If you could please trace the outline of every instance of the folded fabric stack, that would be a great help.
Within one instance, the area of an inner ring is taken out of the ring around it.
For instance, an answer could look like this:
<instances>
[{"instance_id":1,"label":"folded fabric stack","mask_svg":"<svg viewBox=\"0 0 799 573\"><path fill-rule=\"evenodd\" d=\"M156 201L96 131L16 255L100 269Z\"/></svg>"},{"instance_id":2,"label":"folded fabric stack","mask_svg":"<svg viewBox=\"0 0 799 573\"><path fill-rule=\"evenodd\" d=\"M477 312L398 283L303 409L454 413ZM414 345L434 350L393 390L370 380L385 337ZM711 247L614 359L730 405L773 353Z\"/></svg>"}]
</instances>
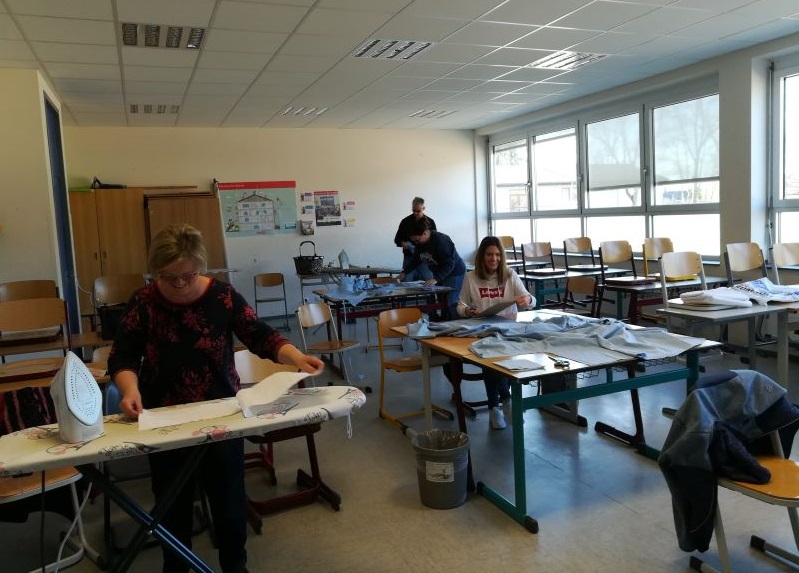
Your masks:
<instances>
[{"instance_id":1,"label":"folded fabric stack","mask_svg":"<svg viewBox=\"0 0 799 573\"><path fill-rule=\"evenodd\" d=\"M765 277L753 280L736 284L731 288L743 293L758 304L765 305L769 303L778 303L799 302L799 290L793 285L777 285Z\"/></svg>"},{"instance_id":2,"label":"folded fabric stack","mask_svg":"<svg viewBox=\"0 0 799 573\"><path fill-rule=\"evenodd\" d=\"M708 305L725 305L733 307L751 307L752 303L747 293L742 291L726 287L722 287L709 290L694 291L682 293L680 297L685 305L699 306Z\"/></svg>"}]
</instances>

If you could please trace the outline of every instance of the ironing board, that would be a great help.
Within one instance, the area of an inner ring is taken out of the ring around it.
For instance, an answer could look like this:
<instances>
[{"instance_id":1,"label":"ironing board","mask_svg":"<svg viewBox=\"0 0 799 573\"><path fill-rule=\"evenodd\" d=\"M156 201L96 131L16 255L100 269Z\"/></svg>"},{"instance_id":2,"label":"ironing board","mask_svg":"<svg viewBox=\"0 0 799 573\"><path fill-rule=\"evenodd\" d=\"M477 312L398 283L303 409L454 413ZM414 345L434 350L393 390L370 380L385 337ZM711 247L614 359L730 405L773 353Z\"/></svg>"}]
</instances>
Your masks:
<instances>
[{"instance_id":1,"label":"ironing board","mask_svg":"<svg viewBox=\"0 0 799 573\"><path fill-rule=\"evenodd\" d=\"M18 475L33 471L70 466L75 466L139 524L140 528L123 555L114 564L113 571L120 572L129 570L149 532L180 555L196 572L213 573L213 569L173 536L160 522L163 515L180 488L193 472L204 453L204 447L194 447L183 468L177 469L170 495L148 512L127 495L94 465L98 462L193 446L264 433L270 431L317 423L347 416L365 404L365 395L355 387L332 386L315 388L293 389L260 410L257 416L245 419L241 412L212 419L185 423L173 426L140 431L137 424L118 414L105 417L104 434L93 441L73 444L63 443L59 436L57 423L30 428L0 437L0 475Z\"/></svg>"}]
</instances>

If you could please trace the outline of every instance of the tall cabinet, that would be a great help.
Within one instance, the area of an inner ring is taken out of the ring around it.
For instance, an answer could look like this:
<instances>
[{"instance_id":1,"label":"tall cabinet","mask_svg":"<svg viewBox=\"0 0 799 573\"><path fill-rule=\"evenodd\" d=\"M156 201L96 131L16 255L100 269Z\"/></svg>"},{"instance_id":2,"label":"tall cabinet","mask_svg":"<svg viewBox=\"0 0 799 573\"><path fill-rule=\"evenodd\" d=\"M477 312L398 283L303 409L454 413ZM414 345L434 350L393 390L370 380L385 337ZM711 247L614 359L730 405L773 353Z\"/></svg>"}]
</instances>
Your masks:
<instances>
[{"instance_id":1,"label":"tall cabinet","mask_svg":"<svg viewBox=\"0 0 799 573\"><path fill-rule=\"evenodd\" d=\"M84 191L70 191L69 196L73 238L81 315L88 316L94 313L91 294L95 279L102 276L126 273L147 273L147 241L144 202L145 193L175 193L175 189L196 190L196 187L129 187L122 189L95 189Z\"/></svg>"}]
</instances>

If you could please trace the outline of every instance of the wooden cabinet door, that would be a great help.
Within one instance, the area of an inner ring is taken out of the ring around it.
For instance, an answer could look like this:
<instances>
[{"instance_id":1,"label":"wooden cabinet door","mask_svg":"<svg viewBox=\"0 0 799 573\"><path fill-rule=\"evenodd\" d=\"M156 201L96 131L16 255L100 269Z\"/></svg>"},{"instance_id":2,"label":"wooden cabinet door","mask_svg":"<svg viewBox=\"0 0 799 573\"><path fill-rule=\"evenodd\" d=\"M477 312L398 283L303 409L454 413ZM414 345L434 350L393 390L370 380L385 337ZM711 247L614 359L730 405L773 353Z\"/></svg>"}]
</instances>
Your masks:
<instances>
[{"instance_id":1,"label":"wooden cabinet door","mask_svg":"<svg viewBox=\"0 0 799 573\"><path fill-rule=\"evenodd\" d=\"M186 201L186 221L198 229L203 235L208 257L208 269L227 268L222 227L222 222L219 201L216 197L210 196L208 197L194 197Z\"/></svg>"},{"instance_id":2,"label":"wooden cabinet door","mask_svg":"<svg viewBox=\"0 0 799 573\"><path fill-rule=\"evenodd\" d=\"M97 213L101 251L102 275L108 275L130 273L147 273L147 246L145 230L143 204L144 190L135 188L127 189L105 189L97 190Z\"/></svg>"},{"instance_id":3,"label":"wooden cabinet door","mask_svg":"<svg viewBox=\"0 0 799 573\"><path fill-rule=\"evenodd\" d=\"M79 303L81 315L91 315L94 311L91 299L91 293L95 279L102 274L100 255L99 232L96 207L96 191L70 191L69 196L74 255L79 288Z\"/></svg>"},{"instance_id":4,"label":"wooden cabinet door","mask_svg":"<svg viewBox=\"0 0 799 573\"><path fill-rule=\"evenodd\" d=\"M147 201L148 231L147 244L162 229L170 224L187 223L195 227L202 233L208 255L208 269L226 268L226 260L219 202L216 197L209 195L200 196L188 194L180 197L158 197L148 196Z\"/></svg>"}]
</instances>

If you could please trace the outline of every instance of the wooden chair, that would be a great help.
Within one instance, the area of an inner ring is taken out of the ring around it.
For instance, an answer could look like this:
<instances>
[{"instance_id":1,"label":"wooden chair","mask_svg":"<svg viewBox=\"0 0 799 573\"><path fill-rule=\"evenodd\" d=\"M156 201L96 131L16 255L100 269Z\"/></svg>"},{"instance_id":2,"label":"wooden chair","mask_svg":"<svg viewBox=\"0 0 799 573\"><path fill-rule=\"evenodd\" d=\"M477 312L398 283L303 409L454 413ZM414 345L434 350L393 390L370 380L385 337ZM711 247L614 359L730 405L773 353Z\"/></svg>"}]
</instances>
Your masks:
<instances>
[{"instance_id":1,"label":"wooden chair","mask_svg":"<svg viewBox=\"0 0 799 573\"><path fill-rule=\"evenodd\" d=\"M657 276L657 273L651 273L649 269L649 263L654 260L658 260L664 253L674 251L672 240L668 238L658 237L649 237L644 240L642 248L643 268L643 272L644 276Z\"/></svg>"},{"instance_id":2,"label":"wooden chair","mask_svg":"<svg viewBox=\"0 0 799 573\"><path fill-rule=\"evenodd\" d=\"M597 317L598 298L597 293L598 284L595 276L587 275L568 277L566 283L565 294L561 308L566 312L591 317ZM576 299L577 295L581 300L586 301L586 307L578 306L568 303Z\"/></svg>"},{"instance_id":3,"label":"wooden chair","mask_svg":"<svg viewBox=\"0 0 799 573\"><path fill-rule=\"evenodd\" d=\"M23 280L21 281L13 281L0 284L0 302L5 302L13 300L37 298L57 298L59 297L57 284L52 280Z\"/></svg>"},{"instance_id":4,"label":"wooden chair","mask_svg":"<svg viewBox=\"0 0 799 573\"><path fill-rule=\"evenodd\" d=\"M274 467L273 443L305 436L311 471L310 475L301 469L297 470L297 485L301 488L297 491L265 500L253 500L248 497L249 509L248 520L256 532L260 534L262 529L261 516L289 508L312 503L320 498L326 500L336 512L340 509L341 497L322 480L319 467L314 436L321 428L321 423L312 423L267 432L261 435L247 437L248 441L258 446L258 451L245 454L245 469L258 468L266 470L269 482L273 485L278 484ZM283 371L296 372L296 367L276 363L259 357L245 349L235 352L236 369L243 384L253 384L274 373Z\"/></svg>"},{"instance_id":5,"label":"wooden chair","mask_svg":"<svg viewBox=\"0 0 799 573\"><path fill-rule=\"evenodd\" d=\"M700 290L706 290L707 288L702 260L700 253L689 251L675 251L663 253L660 260L660 271L661 293L663 303L667 308L670 305L669 300L668 283L677 277L681 280L686 280L686 278L700 278ZM669 331L675 331L674 319L670 315L666 315L666 324Z\"/></svg>"},{"instance_id":6,"label":"wooden chair","mask_svg":"<svg viewBox=\"0 0 799 573\"><path fill-rule=\"evenodd\" d=\"M563 243L565 265L567 270L599 270L600 268L597 263L592 245L591 239L587 237L578 237L574 238L566 238ZM586 263L574 263L576 256L583 258L590 258L590 264ZM571 255L572 262L569 261Z\"/></svg>"},{"instance_id":7,"label":"wooden chair","mask_svg":"<svg viewBox=\"0 0 799 573\"><path fill-rule=\"evenodd\" d=\"M604 302L608 302L612 304L617 304L618 300L608 299L604 298L605 283L607 279L605 272L605 267L611 265L629 265L630 270L634 279L638 276L633 255L632 247L628 241L624 240L617 240L613 241L604 241L600 243L599 250L599 262L601 269L600 280L597 289L598 293L597 296L599 303L598 313L601 314L601 306Z\"/></svg>"},{"instance_id":8,"label":"wooden chair","mask_svg":"<svg viewBox=\"0 0 799 573\"><path fill-rule=\"evenodd\" d=\"M370 325L373 321L376 327L378 316L373 316L366 320L366 333L367 343L364 349L367 353L369 348L374 348L378 346L377 344L371 342ZM397 280L396 277L390 276L385 276L383 277L374 277L370 279L373 285L397 284ZM391 345L391 347L399 348L403 348L403 339L401 338L396 343ZM385 310L392 308L391 304L383 305ZM376 306L376 310L380 308L380 306Z\"/></svg>"},{"instance_id":9,"label":"wooden chair","mask_svg":"<svg viewBox=\"0 0 799 573\"><path fill-rule=\"evenodd\" d=\"M0 356L24 354L52 351L59 351L66 356L66 351L71 348L71 339L65 303L61 298L41 298L39 299L24 299L0 302Z\"/></svg>"},{"instance_id":10,"label":"wooden chair","mask_svg":"<svg viewBox=\"0 0 799 573\"><path fill-rule=\"evenodd\" d=\"M284 309L283 315L274 315L259 317L268 320L272 318L282 318L284 323L283 330L289 331L290 329L284 275L276 272L274 273L262 273L254 275L253 280L254 280L255 306L256 314L258 314L258 304L278 303L282 302Z\"/></svg>"},{"instance_id":11,"label":"wooden chair","mask_svg":"<svg viewBox=\"0 0 799 573\"><path fill-rule=\"evenodd\" d=\"M300 327L300 332L303 349L306 354L313 354L327 356L332 366L332 356L340 356L341 374L349 386L350 380L346 365L346 353L359 347L361 342L353 340L341 340L335 325L329 306L322 302L304 304L297 308L297 316ZM323 326L327 329L327 337L323 339L315 337L309 332ZM372 391L367 387L363 387L364 392Z\"/></svg>"},{"instance_id":12,"label":"wooden chair","mask_svg":"<svg viewBox=\"0 0 799 573\"><path fill-rule=\"evenodd\" d=\"M90 546L86 538L81 514L81 510L76 483L83 476L75 467L65 467L45 471L43 476L41 471L19 476L12 476L0 477L0 518L2 518L5 504L28 503L27 508L32 513L39 510L40 501L31 499L35 496L44 495L60 488L68 487L71 503L70 512L64 512L64 516L70 519L75 518L77 540L68 543L74 550L71 554L45 565L44 573L51 573L57 570L62 570L79 562L86 555L96 563L101 564L99 553ZM30 573L42 570L38 568ZM10 504L9 509L13 510Z\"/></svg>"},{"instance_id":13,"label":"wooden chair","mask_svg":"<svg viewBox=\"0 0 799 573\"><path fill-rule=\"evenodd\" d=\"M93 286L92 299L95 311L95 316L99 325L102 339L107 340L113 340L115 334L117 323L127 303L134 292L145 285L145 280L143 274L125 274L107 275L96 278Z\"/></svg>"},{"instance_id":14,"label":"wooden chair","mask_svg":"<svg viewBox=\"0 0 799 573\"><path fill-rule=\"evenodd\" d=\"M506 262L513 264L521 261L516 246L513 236L497 236L503 248L506 252Z\"/></svg>"},{"instance_id":15,"label":"wooden chair","mask_svg":"<svg viewBox=\"0 0 799 573\"><path fill-rule=\"evenodd\" d=\"M421 310L415 307L408 307L387 310L380 313L378 319L378 337L380 361L380 382L378 402L379 417L402 427L401 419L423 415L425 410L421 408L400 414L392 414L387 411L384 404L387 371L392 371L400 373L413 372L422 372L422 362L420 353L395 357L389 357L386 353L385 341L402 337L404 335L395 331L392 327L401 326L416 322L423 316ZM450 420L454 419L453 414L444 408L432 405L433 413L445 419Z\"/></svg>"},{"instance_id":16,"label":"wooden chair","mask_svg":"<svg viewBox=\"0 0 799 573\"><path fill-rule=\"evenodd\" d=\"M775 284L782 284L779 274L779 267L795 266L799 265L799 243L777 243L772 246L771 251L771 259L774 270L774 280Z\"/></svg>"},{"instance_id":17,"label":"wooden chair","mask_svg":"<svg viewBox=\"0 0 799 573\"><path fill-rule=\"evenodd\" d=\"M768 277L763 251L757 243L732 243L727 245L723 257L728 283L731 287L735 282L745 281ZM773 343L773 338L762 333L764 318L762 317L757 321L756 332L756 342L766 345Z\"/></svg>"}]
</instances>

